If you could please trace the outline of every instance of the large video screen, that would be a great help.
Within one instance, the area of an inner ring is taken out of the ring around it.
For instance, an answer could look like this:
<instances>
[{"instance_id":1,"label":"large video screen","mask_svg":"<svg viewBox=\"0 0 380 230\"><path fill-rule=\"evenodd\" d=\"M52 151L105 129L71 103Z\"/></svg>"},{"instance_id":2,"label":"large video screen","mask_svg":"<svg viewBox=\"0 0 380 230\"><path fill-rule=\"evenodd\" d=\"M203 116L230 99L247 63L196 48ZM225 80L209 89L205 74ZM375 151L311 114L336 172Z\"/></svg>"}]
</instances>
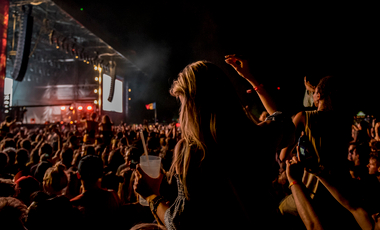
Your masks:
<instances>
[{"instance_id":1,"label":"large video screen","mask_svg":"<svg viewBox=\"0 0 380 230\"><path fill-rule=\"evenodd\" d=\"M110 92L111 78L109 75L103 74L102 85L103 83L102 103L103 107L102 107L104 111L109 111L122 113L123 111L123 82L120 80L116 79L115 81L115 85L114 96L112 102L109 102L108 99Z\"/></svg>"}]
</instances>

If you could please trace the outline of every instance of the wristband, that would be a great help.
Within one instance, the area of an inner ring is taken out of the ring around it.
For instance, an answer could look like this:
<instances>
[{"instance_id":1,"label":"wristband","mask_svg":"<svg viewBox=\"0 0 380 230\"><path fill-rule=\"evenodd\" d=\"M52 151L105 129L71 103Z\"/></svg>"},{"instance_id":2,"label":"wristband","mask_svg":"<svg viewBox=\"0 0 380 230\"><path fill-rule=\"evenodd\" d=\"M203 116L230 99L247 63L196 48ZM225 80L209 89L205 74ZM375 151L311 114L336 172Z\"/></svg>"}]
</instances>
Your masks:
<instances>
[{"instance_id":1,"label":"wristband","mask_svg":"<svg viewBox=\"0 0 380 230\"><path fill-rule=\"evenodd\" d=\"M256 92L259 88L260 86L260 89L263 85L264 84L260 84L260 85L255 87L254 89Z\"/></svg>"},{"instance_id":2,"label":"wristband","mask_svg":"<svg viewBox=\"0 0 380 230\"><path fill-rule=\"evenodd\" d=\"M298 184L298 182L294 180L294 181L291 182L288 187L289 188L295 184Z\"/></svg>"},{"instance_id":3,"label":"wristband","mask_svg":"<svg viewBox=\"0 0 380 230\"><path fill-rule=\"evenodd\" d=\"M157 214L157 208L159 204L160 203L165 199L162 196L152 195L147 198L147 199L149 203L150 208L153 215L157 222L160 226L164 226L164 225L160 219Z\"/></svg>"}]
</instances>

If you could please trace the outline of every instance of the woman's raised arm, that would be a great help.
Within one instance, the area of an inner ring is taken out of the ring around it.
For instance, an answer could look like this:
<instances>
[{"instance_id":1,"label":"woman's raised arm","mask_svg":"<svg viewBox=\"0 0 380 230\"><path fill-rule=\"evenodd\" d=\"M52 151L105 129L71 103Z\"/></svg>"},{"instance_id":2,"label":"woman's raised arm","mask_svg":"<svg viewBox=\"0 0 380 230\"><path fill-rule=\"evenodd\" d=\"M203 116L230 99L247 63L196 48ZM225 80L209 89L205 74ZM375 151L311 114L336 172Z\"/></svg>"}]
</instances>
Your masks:
<instances>
[{"instance_id":1,"label":"woman's raised arm","mask_svg":"<svg viewBox=\"0 0 380 230\"><path fill-rule=\"evenodd\" d=\"M258 83L252 74L251 74L249 69L247 60L243 59L239 57L234 54L235 55L229 55L225 56L225 62L232 66L237 72L237 73L249 82L257 93L267 112L271 115L278 110L274 102L267 92L264 87Z\"/></svg>"}]
</instances>

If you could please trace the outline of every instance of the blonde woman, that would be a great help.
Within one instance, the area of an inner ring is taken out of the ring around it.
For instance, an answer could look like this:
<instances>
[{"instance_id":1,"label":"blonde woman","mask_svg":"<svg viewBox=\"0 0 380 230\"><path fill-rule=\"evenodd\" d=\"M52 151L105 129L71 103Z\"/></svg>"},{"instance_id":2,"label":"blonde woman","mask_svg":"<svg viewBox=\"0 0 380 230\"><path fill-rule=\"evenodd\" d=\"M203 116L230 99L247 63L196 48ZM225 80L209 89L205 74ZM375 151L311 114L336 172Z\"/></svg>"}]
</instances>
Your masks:
<instances>
[{"instance_id":1,"label":"blonde woman","mask_svg":"<svg viewBox=\"0 0 380 230\"><path fill-rule=\"evenodd\" d=\"M275 207L268 191L271 181L268 177L270 165L275 159L275 151L282 141L282 137L286 130L292 131L291 119L287 122L273 121L268 120L258 125L249 118L228 78L218 66L205 61L198 61L185 67L174 82L170 91L172 95L178 98L181 102L180 119L182 138L175 147L173 163L168 175L178 185L178 196L175 201L166 201L160 192L160 185L164 174L155 179L148 176L137 166L135 183L134 187L136 192L150 202L151 211L158 221L168 229L245 229L258 226L265 222L275 223ZM261 99L269 114L273 114L276 110L275 105L268 95L263 87L258 84L248 70L246 61L235 56L226 56L226 62L234 67L238 73L249 81Z\"/></svg>"}]
</instances>

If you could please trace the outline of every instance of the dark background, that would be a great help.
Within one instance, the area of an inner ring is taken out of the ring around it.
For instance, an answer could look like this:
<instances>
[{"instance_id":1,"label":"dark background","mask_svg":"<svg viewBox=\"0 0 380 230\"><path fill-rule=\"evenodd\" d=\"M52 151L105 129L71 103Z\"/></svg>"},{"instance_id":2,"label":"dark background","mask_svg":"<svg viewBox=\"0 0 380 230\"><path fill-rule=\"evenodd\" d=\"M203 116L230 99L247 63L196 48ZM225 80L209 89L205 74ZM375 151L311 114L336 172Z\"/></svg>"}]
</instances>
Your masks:
<instances>
[{"instance_id":1,"label":"dark background","mask_svg":"<svg viewBox=\"0 0 380 230\"><path fill-rule=\"evenodd\" d=\"M224 63L224 55L233 53L245 55L250 61L252 71L260 82L273 94L281 109L293 113L301 109L304 92L303 77L317 78L327 75L334 75L340 79L342 92L348 105L347 110L354 113L361 111L367 114L377 114L377 95L379 52L378 20L374 11L375 5L343 4L339 5L331 4L322 5L314 3L303 4L277 3L260 4L246 1L153 1L101 1L79 0L55 0L54 2L92 32L132 61L148 75L138 79L131 80L133 98L133 86L144 94L131 102L132 110L150 116L149 111L144 111L143 105L156 101L160 121L169 120L178 114L178 103L169 94L170 85L177 75L187 64L199 60L212 61L223 69L231 78L236 88L240 93L244 104L258 104L256 95L243 93L250 86L236 74L231 67ZM257 111L262 109L259 105Z\"/></svg>"}]
</instances>

